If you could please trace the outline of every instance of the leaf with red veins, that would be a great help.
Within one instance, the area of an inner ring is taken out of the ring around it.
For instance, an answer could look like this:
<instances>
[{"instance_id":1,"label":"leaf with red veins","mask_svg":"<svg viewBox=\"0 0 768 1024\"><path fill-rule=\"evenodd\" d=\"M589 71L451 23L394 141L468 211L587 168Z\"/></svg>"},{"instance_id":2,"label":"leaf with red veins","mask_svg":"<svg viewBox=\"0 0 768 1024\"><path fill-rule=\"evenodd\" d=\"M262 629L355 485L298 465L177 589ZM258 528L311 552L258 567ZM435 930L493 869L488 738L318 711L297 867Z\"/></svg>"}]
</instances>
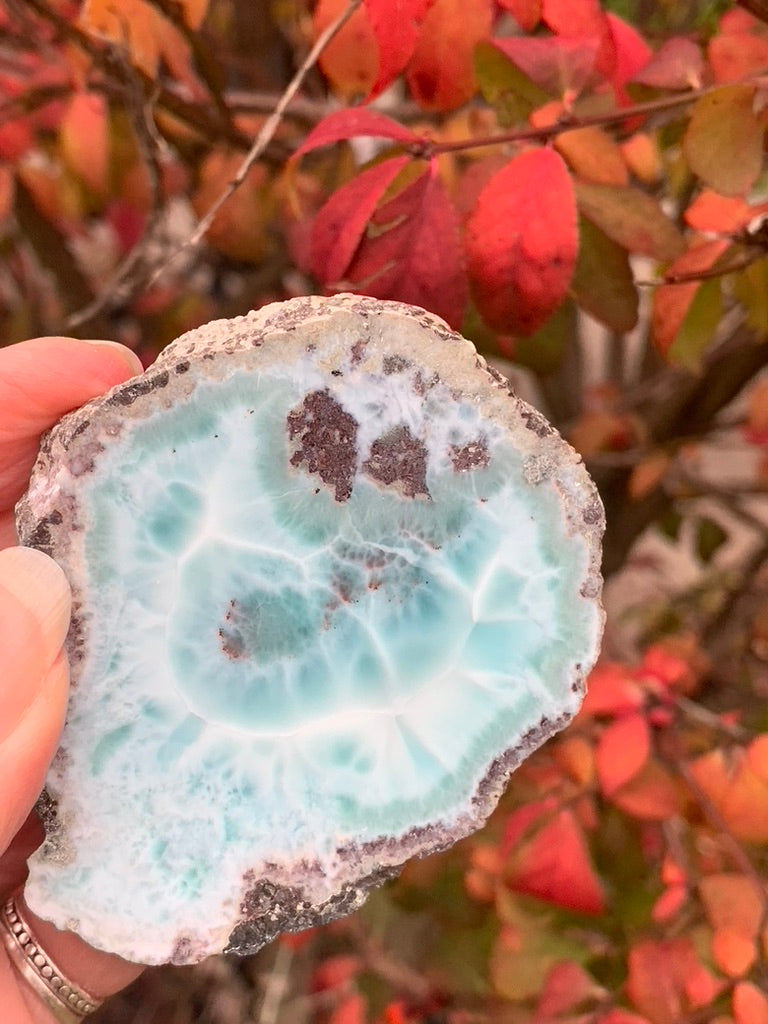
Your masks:
<instances>
[{"instance_id":1,"label":"leaf with red veins","mask_svg":"<svg viewBox=\"0 0 768 1024\"><path fill-rule=\"evenodd\" d=\"M405 68L412 56L417 44L422 23L434 0L364 0L369 21L378 45L379 53L378 76L368 96L369 101L386 89Z\"/></svg>"},{"instance_id":2,"label":"leaf with red veins","mask_svg":"<svg viewBox=\"0 0 768 1024\"><path fill-rule=\"evenodd\" d=\"M311 264L314 275L327 286L332 286L344 277L363 236L366 226L384 194L397 175L409 162L407 155L387 160L364 171L335 192L317 214L312 227L311 242Z\"/></svg>"},{"instance_id":3,"label":"leaf with red veins","mask_svg":"<svg viewBox=\"0 0 768 1024\"><path fill-rule=\"evenodd\" d=\"M598 41L592 38L564 38L556 37L517 37L494 39L492 44L506 56L538 86L552 96L577 96L595 76L595 62L599 47Z\"/></svg>"},{"instance_id":4,"label":"leaf with red veins","mask_svg":"<svg viewBox=\"0 0 768 1024\"><path fill-rule=\"evenodd\" d=\"M293 160L315 149L358 137L373 137L389 139L406 145L418 143L420 139L407 128L390 118L366 107L344 109L333 112L317 124L294 154Z\"/></svg>"},{"instance_id":5,"label":"leaf with red veins","mask_svg":"<svg viewBox=\"0 0 768 1024\"><path fill-rule=\"evenodd\" d=\"M346 275L345 287L380 299L394 299L424 307L446 320L454 328L462 322L467 300L467 285L460 244L458 217L438 174L436 162L432 162L428 170L375 212Z\"/></svg>"},{"instance_id":6,"label":"leaf with red veins","mask_svg":"<svg viewBox=\"0 0 768 1024\"><path fill-rule=\"evenodd\" d=\"M616 52L610 24L598 0L542 0L542 20L558 35L568 37L589 37L597 40L598 48L595 65L597 70L605 77L610 77L616 66Z\"/></svg>"},{"instance_id":7,"label":"leaf with red veins","mask_svg":"<svg viewBox=\"0 0 768 1024\"><path fill-rule=\"evenodd\" d=\"M466 245L469 275L476 304L484 320L494 329L509 334L530 335L540 328L565 299L575 268L578 244L576 207L571 179L560 156L551 149L540 148L523 152L494 176L482 191L467 224Z\"/></svg>"}]
</instances>

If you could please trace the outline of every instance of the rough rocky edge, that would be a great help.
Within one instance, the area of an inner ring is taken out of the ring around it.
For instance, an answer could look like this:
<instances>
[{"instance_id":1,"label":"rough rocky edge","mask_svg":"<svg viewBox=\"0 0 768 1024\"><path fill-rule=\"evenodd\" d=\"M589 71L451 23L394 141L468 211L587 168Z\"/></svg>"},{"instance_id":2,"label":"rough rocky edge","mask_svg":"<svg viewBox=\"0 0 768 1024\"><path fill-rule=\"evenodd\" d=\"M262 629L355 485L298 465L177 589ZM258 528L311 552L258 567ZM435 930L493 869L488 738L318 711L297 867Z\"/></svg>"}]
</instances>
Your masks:
<instances>
[{"instance_id":1,"label":"rough rocky edge","mask_svg":"<svg viewBox=\"0 0 768 1024\"><path fill-rule=\"evenodd\" d=\"M602 630L599 566L604 511L578 456L535 410L518 399L466 341L429 313L400 304L346 295L294 300L191 331L166 348L150 370L64 418L45 438L17 519L21 542L45 550L64 567L75 594L68 644L73 691L66 727L40 806L48 836L32 863L26 898L34 910L102 947L136 961L190 963L217 951L253 952L280 932L302 929L351 911L409 858L441 849L483 825L514 767L577 712Z\"/></svg>"}]
</instances>

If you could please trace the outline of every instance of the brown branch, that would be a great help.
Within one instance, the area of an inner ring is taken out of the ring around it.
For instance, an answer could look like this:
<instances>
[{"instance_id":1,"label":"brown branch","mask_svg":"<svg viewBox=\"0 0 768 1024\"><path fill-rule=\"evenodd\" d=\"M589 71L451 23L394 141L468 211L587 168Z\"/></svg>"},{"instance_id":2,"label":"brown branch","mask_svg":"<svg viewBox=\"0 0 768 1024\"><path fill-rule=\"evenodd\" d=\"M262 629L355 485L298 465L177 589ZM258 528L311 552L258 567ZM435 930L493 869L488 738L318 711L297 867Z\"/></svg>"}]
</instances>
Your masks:
<instances>
[{"instance_id":1,"label":"brown branch","mask_svg":"<svg viewBox=\"0 0 768 1024\"><path fill-rule=\"evenodd\" d=\"M245 181L250 171L262 155L275 134L290 103L297 93L307 75L328 45L361 4L363 0L350 0L349 4L341 13L320 35L281 96L271 115L267 119L254 140L245 158L231 181L200 219L195 230L168 258L170 262L189 249L197 246L207 233L220 210ZM158 268L151 280L150 285L165 268Z\"/></svg>"},{"instance_id":2,"label":"brown branch","mask_svg":"<svg viewBox=\"0 0 768 1024\"><path fill-rule=\"evenodd\" d=\"M761 21L768 23L768 2L765 0L737 0L737 4L752 14Z\"/></svg>"}]
</instances>

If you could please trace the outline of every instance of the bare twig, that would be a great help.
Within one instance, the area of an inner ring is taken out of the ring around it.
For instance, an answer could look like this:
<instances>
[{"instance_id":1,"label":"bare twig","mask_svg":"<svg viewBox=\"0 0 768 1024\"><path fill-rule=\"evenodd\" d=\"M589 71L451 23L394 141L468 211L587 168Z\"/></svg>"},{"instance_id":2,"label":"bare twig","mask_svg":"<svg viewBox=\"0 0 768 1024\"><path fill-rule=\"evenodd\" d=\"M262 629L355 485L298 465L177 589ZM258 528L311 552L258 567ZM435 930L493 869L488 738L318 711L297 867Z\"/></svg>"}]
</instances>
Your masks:
<instances>
[{"instance_id":1,"label":"bare twig","mask_svg":"<svg viewBox=\"0 0 768 1024\"><path fill-rule=\"evenodd\" d=\"M307 75L331 41L361 4L363 0L350 0L348 6L320 35L282 94L273 111L263 125L232 180L200 219L195 230L169 257L168 263L200 243L212 225L218 213L245 181L250 171L261 156L274 136L286 111ZM164 268L159 268L150 280L150 284L157 278Z\"/></svg>"}]
</instances>

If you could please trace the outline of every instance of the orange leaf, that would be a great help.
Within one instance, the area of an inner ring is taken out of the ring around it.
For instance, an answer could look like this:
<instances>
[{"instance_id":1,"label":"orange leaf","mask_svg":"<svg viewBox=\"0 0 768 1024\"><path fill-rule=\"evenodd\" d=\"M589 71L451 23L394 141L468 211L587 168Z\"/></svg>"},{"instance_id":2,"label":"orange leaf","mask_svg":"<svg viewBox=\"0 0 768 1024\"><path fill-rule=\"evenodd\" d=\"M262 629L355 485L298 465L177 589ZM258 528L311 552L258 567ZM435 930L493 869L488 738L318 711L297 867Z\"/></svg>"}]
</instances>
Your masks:
<instances>
[{"instance_id":1,"label":"orange leaf","mask_svg":"<svg viewBox=\"0 0 768 1024\"><path fill-rule=\"evenodd\" d=\"M617 719L606 727L601 736L596 749L596 769L601 788L605 796L610 797L637 774L646 762L650 752L650 731L645 716L638 711Z\"/></svg>"},{"instance_id":2,"label":"orange leaf","mask_svg":"<svg viewBox=\"0 0 768 1024\"><path fill-rule=\"evenodd\" d=\"M435 0L423 21L420 35L407 71L407 80L413 96L423 109L436 111L451 110L465 103L476 91L473 56L475 46L489 36L492 24L492 0Z\"/></svg>"},{"instance_id":3,"label":"orange leaf","mask_svg":"<svg viewBox=\"0 0 768 1024\"><path fill-rule=\"evenodd\" d=\"M588 678L587 693L580 712L581 716L598 715L620 715L637 710L644 705L645 696L630 672L624 665L613 662L601 661L594 668Z\"/></svg>"},{"instance_id":4,"label":"orange leaf","mask_svg":"<svg viewBox=\"0 0 768 1024\"><path fill-rule=\"evenodd\" d=\"M364 996L355 993L345 997L335 1005L328 1019L330 1024L365 1024L367 1017L367 1001Z\"/></svg>"},{"instance_id":5,"label":"orange leaf","mask_svg":"<svg viewBox=\"0 0 768 1024\"><path fill-rule=\"evenodd\" d=\"M756 960L757 952L754 941L751 941L738 932L727 928L722 928L715 931L712 938L712 950L713 960L723 973L732 978L741 977L748 972Z\"/></svg>"},{"instance_id":6,"label":"orange leaf","mask_svg":"<svg viewBox=\"0 0 768 1024\"><path fill-rule=\"evenodd\" d=\"M685 805L681 788L667 770L654 759L649 759L637 775L612 795L612 802L622 811L640 820L655 821L663 821L680 813Z\"/></svg>"},{"instance_id":7,"label":"orange leaf","mask_svg":"<svg viewBox=\"0 0 768 1024\"><path fill-rule=\"evenodd\" d=\"M768 734L761 734L754 739L749 745L747 749L747 757L749 766L752 772L760 779L765 782L768 782Z\"/></svg>"},{"instance_id":8,"label":"orange leaf","mask_svg":"<svg viewBox=\"0 0 768 1024\"><path fill-rule=\"evenodd\" d=\"M559 1016L587 1001L601 998L606 993L587 972L578 964L572 961L563 961L553 966L548 973L542 986L536 1010L536 1015L543 1018Z\"/></svg>"},{"instance_id":9,"label":"orange leaf","mask_svg":"<svg viewBox=\"0 0 768 1024\"><path fill-rule=\"evenodd\" d=\"M63 159L71 170L91 191L100 196L106 194L109 165L109 134L106 103L103 96L90 93L76 93L70 101L61 121L59 138Z\"/></svg>"},{"instance_id":10,"label":"orange leaf","mask_svg":"<svg viewBox=\"0 0 768 1024\"><path fill-rule=\"evenodd\" d=\"M559 134L555 141L555 147L565 159L576 174L588 181L611 185L628 185L628 173L621 149L608 133L597 127L586 127Z\"/></svg>"},{"instance_id":11,"label":"orange leaf","mask_svg":"<svg viewBox=\"0 0 768 1024\"><path fill-rule=\"evenodd\" d=\"M161 23L166 19L145 0L86 0L79 17L79 24L88 33L107 40L128 51L133 63L152 79L156 74L160 51Z\"/></svg>"},{"instance_id":12,"label":"orange leaf","mask_svg":"<svg viewBox=\"0 0 768 1024\"><path fill-rule=\"evenodd\" d=\"M663 168L659 148L654 138L643 132L637 132L621 144L622 155L629 169L636 178L645 184L656 184L662 176Z\"/></svg>"},{"instance_id":13,"label":"orange leaf","mask_svg":"<svg viewBox=\"0 0 768 1024\"><path fill-rule=\"evenodd\" d=\"M718 749L702 756L690 764L690 770L699 786L717 808L736 838L746 842L762 843L768 841L768 785L753 772L743 750L734 750L728 754Z\"/></svg>"},{"instance_id":14,"label":"orange leaf","mask_svg":"<svg viewBox=\"0 0 768 1024\"><path fill-rule=\"evenodd\" d=\"M534 836L514 851L508 868L507 881L512 889L568 909L590 914L600 914L604 911L605 901L602 886L593 866L583 832L571 810L562 808L538 830Z\"/></svg>"},{"instance_id":15,"label":"orange leaf","mask_svg":"<svg viewBox=\"0 0 768 1024\"><path fill-rule=\"evenodd\" d=\"M715 35L710 41L708 48L708 59L717 83L737 82L754 74L768 69L768 38L744 32Z\"/></svg>"},{"instance_id":16,"label":"orange leaf","mask_svg":"<svg viewBox=\"0 0 768 1024\"><path fill-rule=\"evenodd\" d=\"M732 1008L736 1024L768 1024L768 997L753 984L749 982L740 982L735 986L732 997Z\"/></svg>"},{"instance_id":17,"label":"orange leaf","mask_svg":"<svg viewBox=\"0 0 768 1024\"><path fill-rule=\"evenodd\" d=\"M693 280L677 284L661 286L655 289L653 300L652 319L654 342L663 355L671 349L700 286L701 281ZM694 275L708 271L729 246L728 240L716 240L707 242L698 242L670 264L666 272L668 277Z\"/></svg>"},{"instance_id":18,"label":"orange leaf","mask_svg":"<svg viewBox=\"0 0 768 1024\"><path fill-rule=\"evenodd\" d=\"M566 735L550 748L553 760L569 777L579 784L585 786L589 784L594 776L595 767L593 745L583 737L576 735Z\"/></svg>"},{"instance_id":19,"label":"orange leaf","mask_svg":"<svg viewBox=\"0 0 768 1024\"><path fill-rule=\"evenodd\" d=\"M224 254L238 260L257 262L263 258L266 244L264 229L264 203L262 193L267 177L264 167L256 164L250 171L245 181L218 212L206 237L211 244ZM214 149L209 152L201 167L199 187L192 200L196 212L200 217L226 188L229 181L233 179L242 161L242 157L238 154Z\"/></svg>"},{"instance_id":20,"label":"orange leaf","mask_svg":"<svg viewBox=\"0 0 768 1024\"><path fill-rule=\"evenodd\" d=\"M657 451L642 459L632 470L627 487L628 495L632 501L639 501L658 488L666 476L672 461L669 455L662 451Z\"/></svg>"},{"instance_id":21,"label":"orange leaf","mask_svg":"<svg viewBox=\"0 0 768 1024\"><path fill-rule=\"evenodd\" d=\"M319 59L319 66L330 81L335 91L346 97L369 94L377 81L379 65L379 49L368 12L365 7L360 7L352 15L324 50ZM321 34L348 6L348 0L319 0L313 15L313 39L317 39Z\"/></svg>"},{"instance_id":22,"label":"orange leaf","mask_svg":"<svg viewBox=\"0 0 768 1024\"><path fill-rule=\"evenodd\" d=\"M13 206L15 190L15 180L11 168L6 166L0 166L0 220L8 216Z\"/></svg>"},{"instance_id":23,"label":"orange leaf","mask_svg":"<svg viewBox=\"0 0 768 1024\"><path fill-rule=\"evenodd\" d=\"M725 987L725 983L700 963L685 981L685 991L692 1008L708 1006L715 1000Z\"/></svg>"},{"instance_id":24,"label":"orange leaf","mask_svg":"<svg viewBox=\"0 0 768 1024\"><path fill-rule=\"evenodd\" d=\"M762 915L762 901L766 900L766 893L760 891L752 879L740 874L730 873L715 873L703 877L699 884L699 890L707 917L713 928L717 930L723 929L752 941L757 937Z\"/></svg>"},{"instance_id":25,"label":"orange leaf","mask_svg":"<svg viewBox=\"0 0 768 1024\"><path fill-rule=\"evenodd\" d=\"M750 221L768 211L768 204L764 203L753 206L749 205L742 197L725 197L709 189L704 189L686 210L684 216L687 224L695 230L731 234L738 232L747 226Z\"/></svg>"},{"instance_id":26,"label":"orange leaf","mask_svg":"<svg viewBox=\"0 0 768 1024\"><path fill-rule=\"evenodd\" d=\"M578 244L576 210L570 178L560 157L551 150L542 148L523 152L493 176L481 193L467 226L466 247L469 276L478 310L489 325L500 332L528 335L540 328L565 298L575 267ZM547 195L546 205L540 202L541 195Z\"/></svg>"},{"instance_id":27,"label":"orange leaf","mask_svg":"<svg viewBox=\"0 0 768 1024\"><path fill-rule=\"evenodd\" d=\"M628 960L629 970L627 984L627 992L634 1006L648 1017L652 1024L677 1024L687 1008L686 981L695 974L700 966L691 940L686 937L659 942L649 941L639 943L630 950Z\"/></svg>"}]
</instances>

